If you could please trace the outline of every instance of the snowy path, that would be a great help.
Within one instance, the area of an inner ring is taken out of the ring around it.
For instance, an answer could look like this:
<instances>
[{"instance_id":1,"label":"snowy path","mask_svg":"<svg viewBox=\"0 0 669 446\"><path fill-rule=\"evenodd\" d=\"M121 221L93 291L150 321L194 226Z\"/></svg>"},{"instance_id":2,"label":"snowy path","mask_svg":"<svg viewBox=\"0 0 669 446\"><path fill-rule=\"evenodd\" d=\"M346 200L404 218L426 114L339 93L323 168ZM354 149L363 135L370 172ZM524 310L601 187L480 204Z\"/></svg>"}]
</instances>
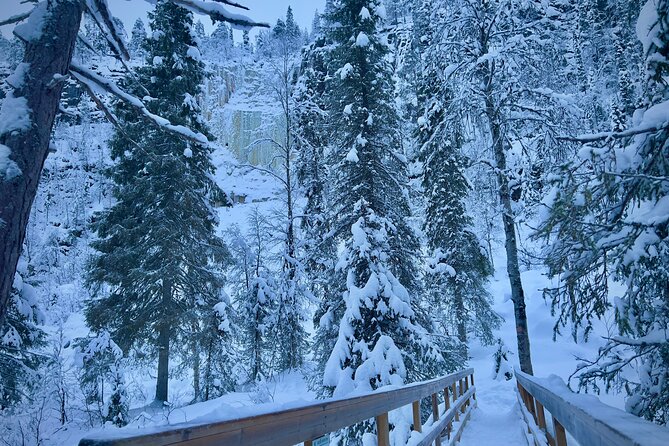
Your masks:
<instances>
[{"instance_id":1,"label":"snowy path","mask_svg":"<svg viewBox=\"0 0 669 446\"><path fill-rule=\"evenodd\" d=\"M527 444L522 431L519 409L517 405L515 390L515 380L499 382L483 377L476 382L477 392L477 400L478 406L472 413L471 419L465 428L459 446L485 446L490 445L523 446Z\"/></svg>"}]
</instances>

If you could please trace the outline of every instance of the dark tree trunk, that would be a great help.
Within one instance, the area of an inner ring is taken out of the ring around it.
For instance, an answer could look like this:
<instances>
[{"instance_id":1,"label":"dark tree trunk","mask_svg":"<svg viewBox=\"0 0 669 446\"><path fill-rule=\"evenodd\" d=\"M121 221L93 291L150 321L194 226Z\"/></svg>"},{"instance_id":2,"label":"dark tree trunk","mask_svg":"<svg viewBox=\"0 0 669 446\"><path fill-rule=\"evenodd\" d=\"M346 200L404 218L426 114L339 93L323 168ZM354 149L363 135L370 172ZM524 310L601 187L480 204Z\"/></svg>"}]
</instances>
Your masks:
<instances>
[{"instance_id":1,"label":"dark tree trunk","mask_svg":"<svg viewBox=\"0 0 669 446\"><path fill-rule=\"evenodd\" d=\"M496 118L496 114L491 95L486 95L487 115L493 142L493 146L496 163L500 201L502 205L502 217L505 236L505 247L507 259L507 270L511 288L512 301L514 306L518 351L520 366L522 371L529 374L533 374L524 293L519 266L517 240L511 200L511 194L508 177L506 173L507 169L504 139L501 129L501 125Z\"/></svg>"},{"instance_id":2,"label":"dark tree trunk","mask_svg":"<svg viewBox=\"0 0 669 446\"><path fill-rule=\"evenodd\" d=\"M193 325L193 336L194 340L192 345L193 363L193 378L194 398L193 402L197 402L201 401L201 365L200 350L199 345L197 340L199 335L199 327L196 321Z\"/></svg>"},{"instance_id":3,"label":"dark tree trunk","mask_svg":"<svg viewBox=\"0 0 669 446\"><path fill-rule=\"evenodd\" d=\"M54 75L67 75L74 48L83 10L83 1L55 0L50 2L41 38L26 43L24 62L30 66L23 86L14 90L14 97L25 97L30 111L31 125L29 129L0 135L0 143L10 148L11 154L10 159L15 162L21 171L21 175L11 179L0 177L0 325L4 319L17 265L25 237L30 210L36 194L41 173L48 151L50 138L63 87L63 82L54 82Z\"/></svg>"},{"instance_id":4,"label":"dark tree trunk","mask_svg":"<svg viewBox=\"0 0 669 446\"><path fill-rule=\"evenodd\" d=\"M158 339L158 367L156 388L155 401L156 404L161 404L168 401L169 358L169 351L171 335L171 329L168 315L172 302L172 285L171 281L167 279L163 279L162 290L162 320L160 321Z\"/></svg>"},{"instance_id":5,"label":"dark tree trunk","mask_svg":"<svg viewBox=\"0 0 669 446\"><path fill-rule=\"evenodd\" d=\"M519 361L522 372L533 374L527 321L525 300L520 273L515 225L513 214L511 193L507 171L506 151L505 147L506 139L503 129L503 123L500 116L500 111L495 102L495 93L493 85L497 68L493 60L482 65L483 75L485 106L485 112L491 136L497 171L498 188L500 201L502 208L502 217L505 236L505 247L507 258L507 271L510 283L515 318ZM486 55L488 51L488 28L481 28L480 33L481 52Z\"/></svg>"},{"instance_id":6,"label":"dark tree trunk","mask_svg":"<svg viewBox=\"0 0 669 446\"><path fill-rule=\"evenodd\" d=\"M158 343L159 354L155 401L157 403L162 403L168 401L168 382L169 360L170 328L168 324L163 324L160 328Z\"/></svg>"},{"instance_id":7,"label":"dark tree trunk","mask_svg":"<svg viewBox=\"0 0 669 446\"><path fill-rule=\"evenodd\" d=\"M459 286L456 286L454 299L455 303L455 309L457 321L457 335L458 339L461 343L462 347L462 352L465 357L468 357L467 334L467 323L468 319L466 313L464 302L461 291Z\"/></svg>"}]
</instances>

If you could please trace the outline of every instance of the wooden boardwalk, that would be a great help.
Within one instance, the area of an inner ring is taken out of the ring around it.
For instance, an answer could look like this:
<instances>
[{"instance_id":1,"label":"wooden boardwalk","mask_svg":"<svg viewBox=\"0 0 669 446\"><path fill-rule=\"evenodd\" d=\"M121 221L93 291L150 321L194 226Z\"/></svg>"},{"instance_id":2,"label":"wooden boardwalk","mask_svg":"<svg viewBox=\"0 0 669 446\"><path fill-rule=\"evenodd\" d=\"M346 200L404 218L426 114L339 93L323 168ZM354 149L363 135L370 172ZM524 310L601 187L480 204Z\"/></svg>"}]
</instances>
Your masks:
<instances>
[{"instance_id":1,"label":"wooden boardwalk","mask_svg":"<svg viewBox=\"0 0 669 446\"><path fill-rule=\"evenodd\" d=\"M389 412L408 406L412 408L413 419L411 441L412 446L454 445L458 442L477 403L473 369L468 369L436 379L395 388L385 388L368 394L346 398L323 400L295 408L247 417L204 424L187 424L142 431L122 430L115 432L114 437L94 436L81 440L79 446L289 446L295 445L318 446L328 443L329 434L371 419L375 419L377 446L391 446ZM572 393L558 378L540 379L516 371L518 407L518 422L505 427L517 426L530 446L567 446L567 442L574 440L583 446L669 446L669 430L604 404L591 396ZM467 434L469 443L480 431L475 429ZM481 445L489 444L491 438L486 438Z\"/></svg>"}]
</instances>

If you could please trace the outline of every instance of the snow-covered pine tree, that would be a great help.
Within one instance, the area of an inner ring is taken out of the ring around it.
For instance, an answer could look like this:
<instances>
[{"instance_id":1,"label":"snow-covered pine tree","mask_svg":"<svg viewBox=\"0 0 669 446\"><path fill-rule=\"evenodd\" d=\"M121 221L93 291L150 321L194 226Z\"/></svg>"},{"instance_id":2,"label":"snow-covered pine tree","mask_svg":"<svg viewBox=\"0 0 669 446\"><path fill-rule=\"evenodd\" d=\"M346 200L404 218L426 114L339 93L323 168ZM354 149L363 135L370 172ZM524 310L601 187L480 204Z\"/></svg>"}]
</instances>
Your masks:
<instances>
[{"instance_id":1,"label":"snow-covered pine tree","mask_svg":"<svg viewBox=\"0 0 669 446\"><path fill-rule=\"evenodd\" d=\"M248 231L246 235L241 234L237 226L230 229L230 248L233 255L234 265L231 271L235 290L235 303L237 307L237 324L240 333L239 337L240 353L243 364L247 371L246 377L249 382L258 382L271 374L276 357L271 347L269 328L276 325L272 317L276 304L276 284L269 268L268 256L272 242L268 229L269 225L264 215L255 208L248 218Z\"/></svg>"},{"instance_id":2,"label":"snow-covered pine tree","mask_svg":"<svg viewBox=\"0 0 669 446\"><path fill-rule=\"evenodd\" d=\"M97 252L90 262L88 280L97 297L88 303L86 313L88 323L95 330L107 329L125 352L132 346L150 345L158 357L157 402L167 401L170 351L181 344L186 351L191 344L173 343L185 331L189 331L201 314L194 304L211 311L219 301L222 279L217 269L228 255L223 241L215 235L216 217L211 204L222 192L212 181L213 166L210 159L211 146L166 136L162 128L149 126L136 111L120 106L118 112L123 128L116 132L111 142L112 156L117 163L110 171L114 184L115 205L98 215L93 226L100 238L91 244ZM152 113L166 117L175 125L181 125L206 134L196 99L203 79L204 68L192 33L192 14L171 2L159 1L149 20L153 38L146 41L147 65L136 71L139 84L127 79L128 89L140 96L152 98L147 107ZM185 359L193 352L182 351Z\"/></svg>"},{"instance_id":3,"label":"snow-covered pine tree","mask_svg":"<svg viewBox=\"0 0 669 446\"><path fill-rule=\"evenodd\" d=\"M131 38L128 44L128 49L132 57L140 60L145 57L144 45L147 35L145 25L141 18L138 18L135 22L132 29L131 34Z\"/></svg>"},{"instance_id":4,"label":"snow-covered pine tree","mask_svg":"<svg viewBox=\"0 0 669 446\"><path fill-rule=\"evenodd\" d=\"M129 421L129 401L126 387L124 369L124 361L121 359L112 365L111 374L111 394L105 408L104 421L111 423L119 428L127 425Z\"/></svg>"},{"instance_id":5,"label":"snow-covered pine tree","mask_svg":"<svg viewBox=\"0 0 669 446\"><path fill-rule=\"evenodd\" d=\"M110 422L120 427L128 423L128 417L129 401L125 386L125 362L122 350L112 339L108 331L101 331L95 337L78 339L77 358L82 371L80 381L85 397L86 406L94 405L98 406L99 416L103 422Z\"/></svg>"},{"instance_id":6,"label":"snow-covered pine tree","mask_svg":"<svg viewBox=\"0 0 669 446\"><path fill-rule=\"evenodd\" d=\"M450 61L441 54L439 37L445 18L434 0L423 0L414 7L415 46L420 57L417 84L417 104L421 114L418 118L417 140L423 165L423 184L426 201L424 231L430 256L426 278L426 288L431 306L435 310L434 319L442 325L443 333L456 333L466 358L468 337L471 332L479 337L483 343L489 344L493 342L493 330L499 327L501 319L491 307L491 300L486 284L492 273L492 268L472 227L473 223L465 203L470 187L464 173L466 162L461 152L463 138L456 114L457 110L452 104L453 94L443 76Z\"/></svg>"},{"instance_id":7,"label":"snow-covered pine tree","mask_svg":"<svg viewBox=\"0 0 669 446\"><path fill-rule=\"evenodd\" d=\"M336 290L331 285L329 280L334 274L334 265L336 261L336 247L330 235L330 222L327 215L328 185L328 172L326 150L328 143L328 130L325 110L327 68L326 63L327 43L325 30L329 27L328 14L319 17L319 25L312 37L312 42L303 49L300 75L294 90L294 98L297 104L295 121L298 131L295 137L298 147L297 170L296 174L306 200L301 226L305 256L305 269L308 277L310 293L319 304L314 316L314 326L322 328L315 333L312 348L316 362L324 364L330 356L336 340L338 328L337 324L344 311L336 304L340 299ZM310 376L310 386L319 393L322 389L322 370ZM334 308L341 309L336 316L331 313ZM327 3L326 11L331 10L331 2Z\"/></svg>"},{"instance_id":8,"label":"snow-covered pine tree","mask_svg":"<svg viewBox=\"0 0 669 446\"><path fill-rule=\"evenodd\" d=\"M38 304L36 291L29 281L29 272L27 263L23 258L19 264L12 291L5 321L0 326L0 411L11 407L20 402L25 400L25 396L30 394L30 390L39 379L38 367L44 362L36 350L44 344L45 335L40 325L44 324L45 318Z\"/></svg>"},{"instance_id":9,"label":"snow-covered pine tree","mask_svg":"<svg viewBox=\"0 0 669 446\"><path fill-rule=\"evenodd\" d=\"M282 188L282 208L277 210L274 231L276 242L281 248L277 264L281 265L281 270L276 276L276 287L277 300L273 318L275 325L267 328L274 334L273 347L277 360L274 365L275 371L280 371L300 368L303 364L307 348L307 335L303 326L305 315L306 301L310 297L303 259L303 248L299 228L297 163L295 162L298 155L298 110L304 105L296 103L295 82L299 65L299 54L297 49L301 43L301 33L294 21L292 10L289 6L287 13L285 29L281 32L274 31L273 37L268 44L271 48L268 61L273 73L270 81L275 99L281 109L281 120L283 125L280 138L275 138L276 164L272 172Z\"/></svg>"},{"instance_id":10,"label":"snow-covered pine tree","mask_svg":"<svg viewBox=\"0 0 669 446\"><path fill-rule=\"evenodd\" d=\"M597 391L602 381L607 389L613 387L624 388L628 394L626 407L630 412L661 424L669 422L669 343L666 338L669 327L669 292L667 288L669 253L667 231L669 220L665 211L669 197L669 125L667 121L669 100L669 2L665 0L647 0L636 25L645 56L644 105L634 113L630 130L601 137L580 139L585 143L576 160L561 167L553 191L546 202L549 214L540 229L540 235L553 237L546 256L551 274L560 276L560 286L548 291L555 306L560 309L560 323L584 326L587 330L593 318L602 317L610 305L609 282L611 275L625 286L623 294L613 302L620 335L611 337L596 359L584 359L578 370L582 386L593 386Z\"/></svg>"},{"instance_id":11,"label":"snow-covered pine tree","mask_svg":"<svg viewBox=\"0 0 669 446\"><path fill-rule=\"evenodd\" d=\"M397 131L398 119L392 98L392 71L387 59L388 49L381 32L384 8L379 0L342 0L333 4L326 20L339 26L326 27L326 38L330 43L325 58L330 76L327 81L328 94L325 107L329 115L328 125L331 130L329 182L332 186L330 217L333 234L344 246L330 283L341 293L326 311L328 322L338 328L338 337L327 362L318 365L323 374L323 386L329 394L342 395L354 390L372 390L386 385L412 382L446 373L453 365L446 362L439 347L424 327L425 317L419 310L416 258L419 250L417 238L407 221L410 216L406 185L406 166ZM373 426L365 423L350 431L370 430ZM398 427L393 434L401 438L408 433ZM321 334L330 332L327 324L316 329Z\"/></svg>"},{"instance_id":12,"label":"snow-covered pine tree","mask_svg":"<svg viewBox=\"0 0 669 446\"><path fill-rule=\"evenodd\" d=\"M206 60L210 62L217 62L221 63L227 61L233 49L234 43L230 36L230 32L231 30L226 23L219 23L210 36L203 39L203 52L206 56Z\"/></svg>"}]
</instances>

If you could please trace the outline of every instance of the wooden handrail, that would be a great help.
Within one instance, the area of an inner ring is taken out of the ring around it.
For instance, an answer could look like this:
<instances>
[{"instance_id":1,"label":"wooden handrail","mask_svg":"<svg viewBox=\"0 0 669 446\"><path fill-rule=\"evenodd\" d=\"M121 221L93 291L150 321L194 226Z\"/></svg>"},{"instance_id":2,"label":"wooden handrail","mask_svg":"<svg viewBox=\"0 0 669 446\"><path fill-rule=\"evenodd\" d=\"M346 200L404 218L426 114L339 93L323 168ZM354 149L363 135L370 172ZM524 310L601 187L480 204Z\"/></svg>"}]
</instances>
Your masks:
<instances>
[{"instance_id":1,"label":"wooden handrail","mask_svg":"<svg viewBox=\"0 0 669 446\"><path fill-rule=\"evenodd\" d=\"M82 439L78 446L208 446L221 445L232 446L293 445L304 442L308 444L314 439L372 418L377 420L379 445L384 445L388 438L387 413L439 393L459 382L460 392L451 394L453 401L440 420L434 419L428 431L424 433L424 438L438 441L445 428L450 433L451 420L470 406L470 399L475 393L473 382L474 370L470 368L447 376L424 382L411 384L398 388L382 389L365 395L347 398L323 400L296 408L225 421L197 425L187 424L158 428L142 434L126 430L114 432L114 438L103 434ZM462 385L470 379L472 384L467 392ZM457 436L461 433L466 417L458 427ZM413 429L420 432L420 424ZM429 445L423 441L419 445Z\"/></svg>"},{"instance_id":2,"label":"wooden handrail","mask_svg":"<svg viewBox=\"0 0 669 446\"><path fill-rule=\"evenodd\" d=\"M528 427L528 432L533 436L535 445L567 446L566 431L582 446L669 446L669 429L657 425L618 409L602 403L592 396L573 393L557 376L546 379L537 378L516 370L515 374L518 386L521 409ZM547 430L544 408L552 415L554 434Z\"/></svg>"}]
</instances>

